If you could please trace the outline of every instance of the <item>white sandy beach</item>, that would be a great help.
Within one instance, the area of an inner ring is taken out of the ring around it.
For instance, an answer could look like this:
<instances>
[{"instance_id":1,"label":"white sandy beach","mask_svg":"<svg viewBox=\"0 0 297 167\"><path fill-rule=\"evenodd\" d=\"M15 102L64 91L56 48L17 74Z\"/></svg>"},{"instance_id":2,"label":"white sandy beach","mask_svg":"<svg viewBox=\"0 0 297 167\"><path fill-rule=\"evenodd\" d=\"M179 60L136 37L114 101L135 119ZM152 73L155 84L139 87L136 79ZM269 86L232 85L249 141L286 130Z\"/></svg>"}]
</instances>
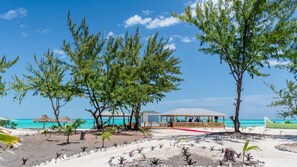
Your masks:
<instances>
[{"instance_id":1,"label":"white sandy beach","mask_svg":"<svg viewBox=\"0 0 297 167\"><path fill-rule=\"evenodd\" d=\"M218 154L218 151L214 152L209 149L212 145L217 150L228 147L232 148L237 152L241 152L245 140L241 139L224 138L205 138L203 133L185 131L170 129L152 129L153 136L152 139L147 140L147 139L139 143L134 143L127 145L109 148L105 151L96 151L80 157L73 157L69 158L66 156L59 160L42 164L41 166L54 167L70 167L93 166L110 166L108 162L112 159L112 164L115 165L119 164L118 158L122 156L127 159L127 162L142 158L141 154L136 154L131 158L129 157L128 152L143 147L144 149L142 153L146 155L147 158L155 157L164 159L173 157L179 154L182 146L187 146L192 147L191 152L198 154L202 156L211 158L216 161L223 159L223 154ZM297 153L282 151L275 148L276 145L284 143L297 142L295 137L293 138L285 135L297 135L297 130L286 130L272 129L266 130L262 127L258 127L256 128L243 130L247 132L262 134L279 135L281 132L281 136L277 139L271 137L267 137L260 139L255 138L250 140L250 145L256 145L260 147L261 151L250 151L254 158L254 160L264 161L265 162L264 166L271 167L289 167L296 166L297 162L296 157ZM150 146L157 146L160 144L165 144L162 149L157 147L152 151ZM173 146L174 144L181 136L183 139L179 144L179 146ZM221 131L225 131L224 129L205 129L208 131L212 131L216 132ZM206 149L201 150L202 145L206 147ZM226 129L226 131L233 131L231 129ZM205 130L204 128L199 130Z\"/></svg>"}]
</instances>

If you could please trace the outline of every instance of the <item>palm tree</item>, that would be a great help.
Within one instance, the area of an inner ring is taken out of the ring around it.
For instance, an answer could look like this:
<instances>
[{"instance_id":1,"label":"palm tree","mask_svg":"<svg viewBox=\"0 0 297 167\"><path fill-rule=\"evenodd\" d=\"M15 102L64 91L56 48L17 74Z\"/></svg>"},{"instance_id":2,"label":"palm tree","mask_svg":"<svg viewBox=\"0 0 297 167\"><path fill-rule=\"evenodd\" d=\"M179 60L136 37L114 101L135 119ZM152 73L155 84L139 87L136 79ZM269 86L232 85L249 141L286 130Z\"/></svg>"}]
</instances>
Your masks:
<instances>
[{"instance_id":1,"label":"palm tree","mask_svg":"<svg viewBox=\"0 0 297 167\"><path fill-rule=\"evenodd\" d=\"M17 143L21 140L20 139L14 136L12 136L6 133L1 130L0 131L0 143L3 143L9 145Z\"/></svg>"},{"instance_id":2,"label":"palm tree","mask_svg":"<svg viewBox=\"0 0 297 167\"><path fill-rule=\"evenodd\" d=\"M243 147L243 165L244 163L245 154L249 151L252 150L259 150L261 149L257 146L248 146L249 142L249 140L246 140Z\"/></svg>"},{"instance_id":3,"label":"palm tree","mask_svg":"<svg viewBox=\"0 0 297 167\"><path fill-rule=\"evenodd\" d=\"M74 133L76 133L76 129L82 125L86 123L86 120L80 119L76 119L75 122L74 121L72 125L74 128Z\"/></svg>"},{"instance_id":4,"label":"palm tree","mask_svg":"<svg viewBox=\"0 0 297 167\"><path fill-rule=\"evenodd\" d=\"M111 138L112 133L108 131L105 132L101 134L103 135L100 136L102 140L102 148L104 148L104 144L105 140L110 140Z\"/></svg>"},{"instance_id":5,"label":"palm tree","mask_svg":"<svg viewBox=\"0 0 297 167\"><path fill-rule=\"evenodd\" d=\"M66 136L67 136L67 140L66 143L69 144L70 144L69 139L70 135L72 135L74 131L74 126L70 125L66 125L68 126L63 127L63 131Z\"/></svg>"}]
</instances>

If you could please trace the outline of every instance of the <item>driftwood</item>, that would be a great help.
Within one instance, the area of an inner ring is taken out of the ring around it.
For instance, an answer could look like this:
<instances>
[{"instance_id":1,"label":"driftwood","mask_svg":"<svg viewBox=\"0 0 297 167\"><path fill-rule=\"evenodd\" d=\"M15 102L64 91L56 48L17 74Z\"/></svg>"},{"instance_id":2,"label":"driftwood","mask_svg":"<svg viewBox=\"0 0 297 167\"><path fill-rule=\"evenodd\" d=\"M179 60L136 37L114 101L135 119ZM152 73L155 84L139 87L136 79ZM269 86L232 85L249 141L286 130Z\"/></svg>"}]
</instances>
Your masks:
<instances>
[{"instance_id":1,"label":"driftwood","mask_svg":"<svg viewBox=\"0 0 297 167\"><path fill-rule=\"evenodd\" d=\"M236 153L234 149L229 147L228 146L225 150L225 152L224 156L223 161L230 161L228 160L235 162L235 155Z\"/></svg>"},{"instance_id":2,"label":"driftwood","mask_svg":"<svg viewBox=\"0 0 297 167\"><path fill-rule=\"evenodd\" d=\"M80 140L85 140L85 132L81 132L80 135Z\"/></svg>"}]
</instances>

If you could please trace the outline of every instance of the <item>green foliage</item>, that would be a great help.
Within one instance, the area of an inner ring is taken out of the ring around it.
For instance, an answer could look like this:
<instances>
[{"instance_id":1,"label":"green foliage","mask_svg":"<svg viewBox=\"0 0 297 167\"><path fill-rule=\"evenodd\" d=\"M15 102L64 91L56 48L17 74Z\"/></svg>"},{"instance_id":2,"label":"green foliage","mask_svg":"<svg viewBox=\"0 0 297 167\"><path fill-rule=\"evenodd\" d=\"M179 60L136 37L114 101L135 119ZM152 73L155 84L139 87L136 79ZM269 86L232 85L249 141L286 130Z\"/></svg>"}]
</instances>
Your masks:
<instances>
[{"instance_id":1,"label":"green foliage","mask_svg":"<svg viewBox=\"0 0 297 167\"><path fill-rule=\"evenodd\" d=\"M70 68L72 73L74 82L81 91L85 97L89 99L92 109L86 109L94 118L97 128L103 128L106 123L102 118L101 113L106 110L113 111L120 107L124 107L135 111L137 120L140 112L141 106L154 101L159 101L164 97L166 93L177 89L178 83L182 80L177 76L181 74L179 65L180 59L171 56L174 51L164 48L169 41L159 40L157 34L150 37L146 46L143 47L138 29L135 34L129 35L128 33L123 37L113 37L103 38L100 33L95 34L91 34L84 18L79 25L74 24L69 13L68 20L68 26L74 41L75 42L64 42L63 49L67 54L72 62L66 63ZM143 48L143 53L140 52Z\"/></svg>"},{"instance_id":2,"label":"green foliage","mask_svg":"<svg viewBox=\"0 0 297 167\"><path fill-rule=\"evenodd\" d=\"M297 83L293 81L289 81L287 80L286 82L287 86L288 87L280 90L276 90L276 88L272 85L265 84L271 88L271 90L278 96L274 98L274 101L268 106L276 106L284 108L280 111L278 111L277 115L282 118L286 119L286 117L290 117L294 118L295 115L297 115Z\"/></svg>"},{"instance_id":3,"label":"green foliage","mask_svg":"<svg viewBox=\"0 0 297 167\"><path fill-rule=\"evenodd\" d=\"M0 143L6 144L9 145L17 143L21 140L20 139L14 136L12 136L0 130Z\"/></svg>"},{"instance_id":4,"label":"green foliage","mask_svg":"<svg viewBox=\"0 0 297 167\"><path fill-rule=\"evenodd\" d=\"M134 128L138 128L138 124L141 107L153 102L157 102L164 98L165 94L174 90L178 90L178 85L182 80L179 76L181 74L179 65L180 61L177 57L173 57L172 55L174 51L164 47L169 43L162 39L158 39L158 33L149 37L146 45L141 43L141 36L138 29L135 33L130 35L127 32L123 39L119 38L121 44L121 48L119 54L119 59L121 67L120 70L120 82L122 86L118 88L118 94L117 98L121 106L131 109L131 114L135 116L136 123Z\"/></svg>"},{"instance_id":5,"label":"green foliage","mask_svg":"<svg viewBox=\"0 0 297 167\"><path fill-rule=\"evenodd\" d=\"M199 50L207 54L219 56L220 61L227 63L230 69L230 73L236 82L237 96L235 106L234 126L236 132L239 132L239 113L241 101L241 96L244 74L249 74L252 78L255 76L268 76L259 70L268 64L271 58L279 58L283 56L281 53L285 53L294 41L297 28L296 19L292 18L296 8L296 1L290 0L261 1L255 0L219 0L216 4L211 0L207 0L198 3L194 9L188 6L182 15L172 14L181 20L193 25L198 28L196 36L202 45L207 44Z\"/></svg>"},{"instance_id":6,"label":"green foliage","mask_svg":"<svg viewBox=\"0 0 297 167\"><path fill-rule=\"evenodd\" d=\"M102 141L102 149L105 145L105 140L110 140L112 135L113 134L109 131L105 131L107 132L102 133L100 137Z\"/></svg>"},{"instance_id":7,"label":"green foliage","mask_svg":"<svg viewBox=\"0 0 297 167\"><path fill-rule=\"evenodd\" d=\"M150 133L148 128L141 128L140 130L144 137L146 137L146 135L150 136Z\"/></svg>"},{"instance_id":8,"label":"green foliage","mask_svg":"<svg viewBox=\"0 0 297 167\"><path fill-rule=\"evenodd\" d=\"M61 128L65 136L66 134L67 138L66 143L69 144L70 144L69 138L71 134L72 135L74 131L74 127L71 125L67 125L63 127L61 127Z\"/></svg>"},{"instance_id":9,"label":"green foliage","mask_svg":"<svg viewBox=\"0 0 297 167\"><path fill-rule=\"evenodd\" d=\"M246 140L243 147L243 164L244 162L244 158L247 152L253 150L259 150L261 149L257 146L249 146L248 143L249 145L249 140Z\"/></svg>"},{"instance_id":10,"label":"green foliage","mask_svg":"<svg viewBox=\"0 0 297 167\"><path fill-rule=\"evenodd\" d=\"M74 130L75 132L77 128L82 127L80 126L86 123L86 120L80 119L76 119L72 124L73 128L74 126Z\"/></svg>"},{"instance_id":11,"label":"green foliage","mask_svg":"<svg viewBox=\"0 0 297 167\"><path fill-rule=\"evenodd\" d=\"M73 86L71 86L71 81L66 81L65 77L67 68L56 58L54 56L52 51L48 50L48 52L44 53L44 57L38 59L36 55L34 57L35 63L34 65L30 64L26 65L26 69L29 73L29 75L23 74L22 79L16 76L14 77L14 81L10 86L16 91L15 99L18 99L20 103L24 98L29 91L33 91L33 96L37 95L49 99L57 121L59 125L58 119L60 112L60 108L66 104L66 103L72 99L74 90Z\"/></svg>"},{"instance_id":12,"label":"green foliage","mask_svg":"<svg viewBox=\"0 0 297 167\"><path fill-rule=\"evenodd\" d=\"M8 128L15 129L17 125L18 124L9 120L0 120L0 126Z\"/></svg>"},{"instance_id":13,"label":"green foliage","mask_svg":"<svg viewBox=\"0 0 297 167\"><path fill-rule=\"evenodd\" d=\"M11 61L7 61L7 60L6 56L3 56L0 60L0 74L3 74L7 71L6 70L12 66L18 61L19 57L18 57L15 59ZM0 75L0 96L2 96L6 95L5 85L5 81L4 83L2 76Z\"/></svg>"}]
</instances>

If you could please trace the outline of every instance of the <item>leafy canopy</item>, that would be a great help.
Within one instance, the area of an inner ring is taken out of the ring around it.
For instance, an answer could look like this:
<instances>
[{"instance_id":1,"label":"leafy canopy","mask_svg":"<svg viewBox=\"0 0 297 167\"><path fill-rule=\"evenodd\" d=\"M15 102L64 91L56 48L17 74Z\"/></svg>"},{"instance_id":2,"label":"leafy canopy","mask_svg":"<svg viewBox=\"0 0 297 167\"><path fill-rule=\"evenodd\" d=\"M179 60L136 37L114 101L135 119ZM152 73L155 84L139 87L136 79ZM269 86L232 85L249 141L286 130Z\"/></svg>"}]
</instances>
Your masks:
<instances>
[{"instance_id":1,"label":"leafy canopy","mask_svg":"<svg viewBox=\"0 0 297 167\"><path fill-rule=\"evenodd\" d=\"M12 66L18 61L19 57L18 57L15 59L11 61L8 61L6 57L7 56L3 56L0 61L0 74L4 74L8 68L10 68ZM2 75L0 75L0 96L2 96L6 95L5 90L5 82L3 80Z\"/></svg>"},{"instance_id":2,"label":"leafy canopy","mask_svg":"<svg viewBox=\"0 0 297 167\"><path fill-rule=\"evenodd\" d=\"M48 50L48 52L44 54L44 58L38 59L36 55L34 57L35 65L29 64L26 67L26 69L29 73L29 75L23 73L23 79L21 79L16 76L14 78L14 83L11 83L11 86L17 93L15 97L21 102L25 96L29 91L33 91L33 95L39 95L46 98L54 98L63 100L68 101L72 98L73 91L70 80L66 81L65 76L67 69L60 62L57 58L55 58L52 51Z\"/></svg>"}]
</instances>

